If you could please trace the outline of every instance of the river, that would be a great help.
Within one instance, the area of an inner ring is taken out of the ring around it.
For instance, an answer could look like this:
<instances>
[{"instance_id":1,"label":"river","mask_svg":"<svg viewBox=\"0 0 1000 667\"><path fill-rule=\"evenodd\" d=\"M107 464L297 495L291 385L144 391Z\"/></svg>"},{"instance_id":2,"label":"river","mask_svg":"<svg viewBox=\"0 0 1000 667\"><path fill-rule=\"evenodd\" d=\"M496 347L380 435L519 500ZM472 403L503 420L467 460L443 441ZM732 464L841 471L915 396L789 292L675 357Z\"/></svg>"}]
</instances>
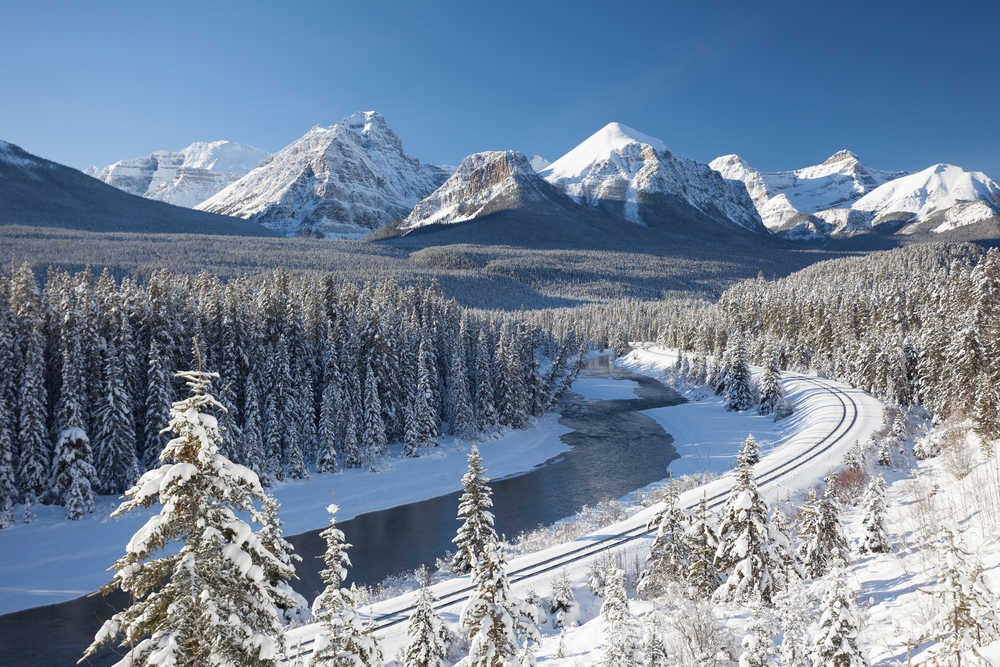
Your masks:
<instances>
[{"instance_id":1,"label":"river","mask_svg":"<svg viewBox=\"0 0 1000 667\"><path fill-rule=\"evenodd\" d=\"M656 380L613 366L611 356L592 358L581 375L637 382L635 399L587 400L576 394L567 394L556 408L562 425L574 430L560 437L571 449L524 473L492 481L496 530L511 537L541 524L549 524L577 512L585 505L621 496L665 477L669 463L677 457L671 436L641 410L679 404L685 399ZM412 570L422 564L430 564L452 548L451 540L457 527L456 515L459 492L361 515L338 524L352 546L349 553L354 564L347 580L371 585L394 573ZM73 665L100 625L123 599L84 597L49 606L38 607L0 616L0 665ZM300 579L294 586L311 601L322 587L319 575L324 544L317 530L287 537L304 560L297 568ZM99 666L113 664L115 655L110 651L83 664Z\"/></svg>"}]
</instances>

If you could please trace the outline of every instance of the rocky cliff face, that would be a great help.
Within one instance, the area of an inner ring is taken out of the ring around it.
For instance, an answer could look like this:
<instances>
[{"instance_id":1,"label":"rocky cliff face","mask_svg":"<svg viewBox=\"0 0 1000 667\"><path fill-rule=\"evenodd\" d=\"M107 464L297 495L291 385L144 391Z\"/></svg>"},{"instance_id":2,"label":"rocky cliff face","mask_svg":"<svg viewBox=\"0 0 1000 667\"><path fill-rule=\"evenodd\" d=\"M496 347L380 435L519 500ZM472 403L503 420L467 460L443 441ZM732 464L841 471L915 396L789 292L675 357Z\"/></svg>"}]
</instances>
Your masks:
<instances>
[{"instance_id":1,"label":"rocky cliff face","mask_svg":"<svg viewBox=\"0 0 1000 667\"><path fill-rule=\"evenodd\" d=\"M227 141L196 142L179 151L156 151L146 157L123 160L103 168L89 167L85 173L123 191L140 196L181 206L193 208L248 172L268 156L266 152L253 147Z\"/></svg>"},{"instance_id":2,"label":"rocky cliff face","mask_svg":"<svg viewBox=\"0 0 1000 667\"><path fill-rule=\"evenodd\" d=\"M376 111L356 113L330 127L314 127L301 138L279 151L263 164L198 206L202 210L249 219L287 235L359 237L386 223L406 216L418 201L432 192L447 179L447 172L435 166L423 164L405 153L400 139Z\"/></svg>"}]
</instances>

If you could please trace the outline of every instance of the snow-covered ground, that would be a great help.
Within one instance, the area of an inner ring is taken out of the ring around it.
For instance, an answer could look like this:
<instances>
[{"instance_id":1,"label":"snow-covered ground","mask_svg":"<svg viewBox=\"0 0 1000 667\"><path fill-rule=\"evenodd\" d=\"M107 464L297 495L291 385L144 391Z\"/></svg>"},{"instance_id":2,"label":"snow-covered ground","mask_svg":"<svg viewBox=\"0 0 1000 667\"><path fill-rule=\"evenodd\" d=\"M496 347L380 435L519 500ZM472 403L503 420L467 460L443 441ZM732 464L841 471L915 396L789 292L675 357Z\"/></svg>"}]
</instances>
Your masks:
<instances>
[{"instance_id":1,"label":"snow-covered ground","mask_svg":"<svg viewBox=\"0 0 1000 667\"><path fill-rule=\"evenodd\" d=\"M0 614L62 601L92 592L109 579L106 569L122 554L124 545L154 510L132 513L114 520L108 517L119 501L113 496L99 496L94 514L77 521L65 520L63 507L35 505L31 510L39 517L30 524L19 523L0 531ZM376 474L359 468L331 474L313 474L308 480L285 480L271 489L281 505L281 516L286 534L290 535L326 526L329 519L326 509L334 489L340 510L337 519L343 521L361 514L447 494L459 489L472 443L442 436L439 447L416 459L403 456L398 445L391 448ZM550 413L525 430L505 430L500 437L478 441L483 460L493 479L523 473L570 449L559 438L570 430L558 423L558 414ZM631 398L636 382L580 376L571 389L589 399ZM23 506L17 506L15 516L23 515Z\"/></svg>"},{"instance_id":2,"label":"snow-covered ground","mask_svg":"<svg viewBox=\"0 0 1000 667\"><path fill-rule=\"evenodd\" d=\"M646 411L674 436L681 460L670 465L673 472L727 471L747 434L752 432L762 443L758 474L777 468L790 471L780 476L771 476L761 486L761 493L770 503L811 487L842 460L844 452L859 440L866 440L882 423L882 406L876 399L838 383L785 373L782 385L795 413L777 423L750 413L730 413L716 397L705 396L688 404ZM549 595L553 578L561 571L567 572L581 607L581 621L593 618L601 602L588 593L586 581L593 562L607 553L598 549L597 542L624 532L640 532L658 508L654 507L638 510L625 520L570 542L513 559L509 564L512 582L512 593L524 598L531 589L541 595ZM567 633L567 658L556 659L560 639L555 628L542 626L544 641L537 656L554 664L592 664L601 639L599 620L591 620ZM642 344L616 363L630 370L666 379L676 358L675 352ZM446 580L432 587L436 597L457 600L439 612L447 623L457 625L462 596L459 592L470 585L468 576ZM679 499L682 506L692 506L704 495L726 494L733 480L728 476L684 493ZM406 620L379 632L386 658L391 660L406 642ZM375 618L393 614L414 604L416 593L376 603L363 611ZM650 540L642 536L612 550L627 562L648 552ZM316 626L308 626L291 631L288 643L307 649L309 640L316 634ZM781 465L812 456L809 461L793 469ZM569 561L579 549L594 555ZM645 607L652 610L651 604L633 602L637 610ZM830 448L816 455L828 443ZM395 616L405 619L405 611ZM627 503L635 493L623 499Z\"/></svg>"}]
</instances>

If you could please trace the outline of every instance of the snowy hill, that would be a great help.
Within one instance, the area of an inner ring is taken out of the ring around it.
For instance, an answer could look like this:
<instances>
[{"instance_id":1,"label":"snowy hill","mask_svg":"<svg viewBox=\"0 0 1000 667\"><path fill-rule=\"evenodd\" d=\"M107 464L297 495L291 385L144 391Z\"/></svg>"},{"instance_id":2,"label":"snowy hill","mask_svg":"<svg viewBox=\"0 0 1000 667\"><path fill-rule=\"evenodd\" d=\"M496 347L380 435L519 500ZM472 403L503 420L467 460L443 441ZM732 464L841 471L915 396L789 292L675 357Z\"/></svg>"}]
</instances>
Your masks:
<instances>
[{"instance_id":1,"label":"snowy hill","mask_svg":"<svg viewBox=\"0 0 1000 667\"><path fill-rule=\"evenodd\" d=\"M541 171L548 167L551 163L550 161L543 157L539 155L534 155L530 160L530 165L536 172Z\"/></svg>"},{"instance_id":2,"label":"snowy hill","mask_svg":"<svg viewBox=\"0 0 1000 667\"><path fill-rule=\"evenodd\" d=\"M257 168L198 206L202 210L243 217L288 235L360 236L390 221L406 216L414 205L437 188L447 178L447 173L438 167L424 164L404 153L402 143L379 113L370 111L356 113L329 127L316 126L299 139L277 152Z\"/></svg>"},{"instance_id":3,"label":"snowy hill","mask_svg":"<svg viewBox=\"0 0 1000 667\"><path fill-rule=\"evenodd\" d=\"M147 157L122 160L103 168L89 167L84 172L108 184L132 194L185 207L193 208L248 172L267 157L267 153L258 148L224 140L208 142L196 142L179 151L155 151Z\"/></svg>"},{"instance_id":4,"label":"snowy hill","mask_svg":"<svg viewBox=\"0 0 1000 667\"><path fill-rule=\"evenodd\" d=\"M516 151L488 151L471 155L464 159L452 176L434 192L416 205L399 227L403 231L436 224L451 224L475 219L500 211L547 203L561 203L562 195L539 176L526 156Z\"/></svg>"},{"instance_id":5,"label":"snowy hill","mask_svg":"<svg viewBox=\"0 0 1000 667\"><path fill-rule=\"evenodd\" d=\"M0 225L26 225L108 232L231 234L270 236L274 234L268 230L235 218L205 213L133 195L88 176L82 172L31 154L12 144L0 140Z\"/></svg>"},{"instance_id":6,"label":"snowy hill","mask_svg":"<svg viewBox=\"0 0 1000 667\"><path fill-rule=\"evenodd\" d=\"M718 172L699 162L674 156L662 141L619 123L609 123L541 172L542 176L580 203L606 208L623 216L628 220L642 226L657 225L684 217L684 208L691 208L719 222L753 232L767 233L753 204L742 184L722 179Z\"/></svg>"},{"instance_id":7,"label":"snowy hill","mask_svg":"<svg viewBox=\"0 0 1000 667\"><path fill-rule=\"evenodd\" d=\"M791 171L760 172L749 165L737 155L724 155L709 164L726 179L743 182L764 223L770 230L788 238L813 238L831 236L847 236L874 231L878 225L888 222L907 224L899 233L907 234L922 231L947 232L992 219L1000 212L1000 185L981 172L969 172L952 165L938 164L914 174L876 170L863 165L855 154L842 149L820 164Z\"/></svg>"}]
</instances>

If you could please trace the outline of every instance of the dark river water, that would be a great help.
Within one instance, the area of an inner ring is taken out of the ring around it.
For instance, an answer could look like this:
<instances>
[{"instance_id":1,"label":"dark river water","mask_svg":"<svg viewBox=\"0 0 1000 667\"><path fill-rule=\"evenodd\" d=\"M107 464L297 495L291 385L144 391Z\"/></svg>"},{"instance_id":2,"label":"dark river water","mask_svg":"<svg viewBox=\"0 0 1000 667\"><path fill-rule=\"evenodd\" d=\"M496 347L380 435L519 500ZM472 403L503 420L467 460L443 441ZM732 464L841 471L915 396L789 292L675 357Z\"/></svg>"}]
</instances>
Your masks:
<instances>
[{"instance_id":1,"label":"dark river water","mask_svg":"<svg viewBox=\"0 0 1000 667\"><path fill-rule=\"evenodd\" d=\"M677 457L671 438L654 420L638 411L681 403L685 399L658 381L614 367L609 356L590 361L582 375L637 381L636 398L612 400L586 400L575 394L567 395L557 408L560 423L573 430L560 438L572 448L526 473L492 481L495 521L498 533L513 536L542 524L549 524L579 511L584 505L621 496L666 476L667 465ZM355 565L349 571L349 580L372 585L390 575L431 563L450 549L457 526L456 516L459 492L361 515L338 524L353 547L349 553ZM125 600L111 598L86 597L0 616L0 665L73 665L102 622ZM297 569L300 580L294 585L310 602L322 588L319 573L324 545L318 530L287 537L303 560ZM99 666L113 664L115 655L110 651L83 664Z\"/></svg>"}]
</instances>

